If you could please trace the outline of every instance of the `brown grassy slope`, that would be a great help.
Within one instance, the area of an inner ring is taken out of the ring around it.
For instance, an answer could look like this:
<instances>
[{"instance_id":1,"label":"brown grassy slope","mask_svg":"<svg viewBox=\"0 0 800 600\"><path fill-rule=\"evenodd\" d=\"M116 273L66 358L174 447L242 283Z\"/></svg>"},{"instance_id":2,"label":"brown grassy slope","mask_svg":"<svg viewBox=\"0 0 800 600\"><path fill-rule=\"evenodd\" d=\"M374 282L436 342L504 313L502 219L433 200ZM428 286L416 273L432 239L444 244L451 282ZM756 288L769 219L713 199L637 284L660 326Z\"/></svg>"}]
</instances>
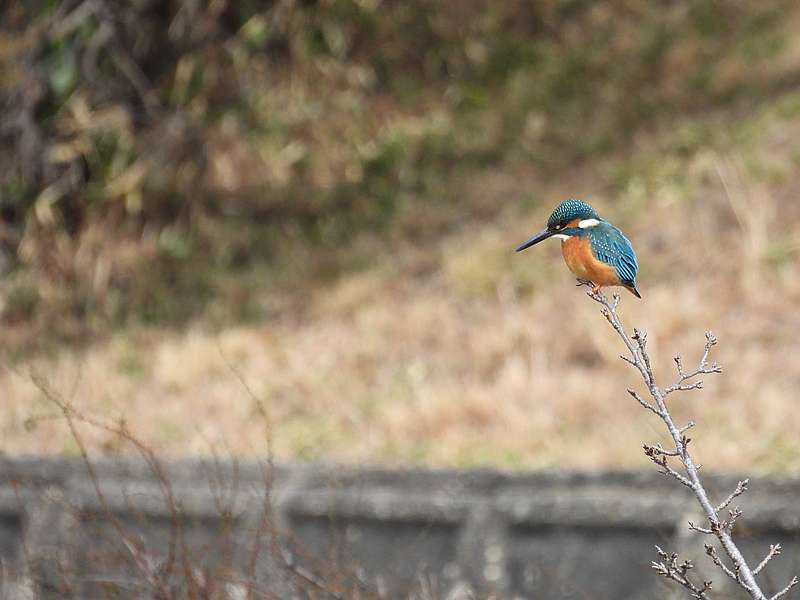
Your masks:
<instances>
[{"instance_id":1,"label":"brown grassy slope","mask_svg":"<svg viewBox=\"0 0 800 600\"><path fill-rule=\"evenodd\" d=\"M584 197L629 234L640 256L642 302L625 294L621 311L627 324L649 330L652 350L663 384L672 380L671 356L680 350L690 365L701 349L704 328L714 329L721 342L717 356L727 371L707 381L705 391L673 398L673 409L680 418L697 420L697 455L706 468L791 473L800 471L800 416L795 408L800 384L799 302L800 182L797 177L800 94L791 93L751 114L722 113L686 120L660 135L642 136L627 156L587 166L561 182L541 186L523 166L476 174L464 183L466 206L502 201L506 206L495 220L469 220L439 239L419 242L363 237L357 244L373 253L372 265L320 289L310 300L310 309L265 325L240 326L211 331L200 322L184 333L126 332L78 357L68 354L37 366L57 389L72 393L76 406L113 418L124 418L139 435L169 454L204 452L221 443L236 455L264 451L265 424L228 363L234 364L268 408L278 457L389 463L523 467L644 467L639 445L660 440L659 425L624 392L637 379L617 357L621 349L593 304L574 286L555 243L516 256L511 250L546 219L549 208L521 209L526 198ZM51 412L23 372L2 376L0 392L6 403L0 424L6 452L73 450L62 424L42 418ZM90 438L95 449L113 451L116 442L95 431Z\"/></svg>"}]
</instances>

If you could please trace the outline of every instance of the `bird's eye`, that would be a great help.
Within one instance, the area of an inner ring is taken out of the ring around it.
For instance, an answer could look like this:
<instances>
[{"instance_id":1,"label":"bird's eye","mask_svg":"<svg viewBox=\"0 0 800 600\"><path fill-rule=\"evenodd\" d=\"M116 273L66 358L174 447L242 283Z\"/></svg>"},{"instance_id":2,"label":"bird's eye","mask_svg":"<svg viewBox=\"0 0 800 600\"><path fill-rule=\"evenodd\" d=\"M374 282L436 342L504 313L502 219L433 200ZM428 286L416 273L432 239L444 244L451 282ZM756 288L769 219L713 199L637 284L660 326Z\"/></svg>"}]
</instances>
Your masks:
<instances>
[{"instance_id":1,"label":"bird's eye","mask_svg":"<svg viewBox=\"0 0 800 600\"><path fill-rule=\"evenodd\" d=\"M555 228L556 230L560 230L563 229L564 225L563 224L557 224Z\"/></svg>"}]
</instances>

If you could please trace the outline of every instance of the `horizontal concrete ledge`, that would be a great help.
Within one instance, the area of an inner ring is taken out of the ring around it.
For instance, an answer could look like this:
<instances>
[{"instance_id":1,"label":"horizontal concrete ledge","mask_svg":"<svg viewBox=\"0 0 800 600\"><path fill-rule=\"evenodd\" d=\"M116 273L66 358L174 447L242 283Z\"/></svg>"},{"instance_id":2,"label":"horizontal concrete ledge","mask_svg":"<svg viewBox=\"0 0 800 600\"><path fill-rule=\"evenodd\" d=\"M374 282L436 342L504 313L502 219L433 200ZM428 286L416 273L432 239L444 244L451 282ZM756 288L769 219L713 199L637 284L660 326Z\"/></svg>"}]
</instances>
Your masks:
<instances>
[{"instance_id":1,"label":"horizontal concrete ledge","mask_svg":"<svg viewBox=\"0 0 800 600\"><path fill-rule=\"evenodd\" d=\"M178 520L187 539L206 548L241 546L228 569L247 563L242 557L267 514L270 529L280 531L282 549L306 568L317 569L344 553L354 574L380 585L388 598L410 597L422 574L438 582L439 589L497 593L498 597L601 598L627 599L652 598L659 583L648 568L654 543L683 551L696 562L703 561L702 539L687 532L686 520L703 521L690 491L654 472L567 472L512 473L480 469L475 470L358 468L324 464L284 464L271 468L259 461L168 460L155 467L137 458L102 458L92 461L91 471L77 458L5 457L0 461L0 559L30 581L45 580L42 590L58 588L56 574L68 567L85 597L93 597L91 582L130 571L130 554L119 541L121 528L134 534L150 552L165 556ZM736 500L745 513L740 530L745 554L759 555L771 543L780 542L794 558L783 562L779 575L800 562L800 481L754 477L748 493ZM721 500L736 487L738 476L708 474L704 479L715 500ZM276 585L275 558L264 557L258 573L273 573L269 585ZM100 561L92 554L95 540L104 548Z\"/></svg>"}]
</instances>

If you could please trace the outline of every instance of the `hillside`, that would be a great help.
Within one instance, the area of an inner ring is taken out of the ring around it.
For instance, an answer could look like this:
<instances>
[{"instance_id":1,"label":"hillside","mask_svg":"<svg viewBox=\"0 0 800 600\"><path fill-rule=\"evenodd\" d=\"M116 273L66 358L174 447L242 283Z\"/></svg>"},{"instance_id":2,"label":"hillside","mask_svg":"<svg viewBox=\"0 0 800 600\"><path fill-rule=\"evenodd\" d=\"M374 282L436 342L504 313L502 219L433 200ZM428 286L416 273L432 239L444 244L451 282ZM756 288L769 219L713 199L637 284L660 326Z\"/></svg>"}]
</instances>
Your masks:
<instances>
[{"instance_id":1,"label":"hillside","mask_svg":"<svg viewBox=\"0 0 800 600\"><path fill-rule=\"evenodd\" d=\"M624 390L633 381L596 307L575 287L554 243L515 256L512 248L541 226L557 201L580 196L625 230L639 252L643 301L623 298L625 322L648 330L661 374L671 378L673 353L698 354L706 327L718 335L724 376L707 382L705 392L675 399L674 410L698 422L697 455L713 468L797 473L800 468L796 399L798 387L800 209L797 170L800 159L800 47L791 35L800 14L789 2L754 7L703 2L657 10L648 4L545 2L532 14L522 3L472 4L466 14L451 15L443 5L322 2L250 13L219 3L169 3L170 9L89 16L54 39L47 9L9 8L2 22L6 73L23 55L54 70L35 108L40 143L56 167L26 164L24 129L4 138L3 208L7 273L2 288L7 371L0 381L0 394L9 400L1 422L5 452L75 452L74 442L28 373L91 414L119 421L166 454L263 452L269 436L277 457L361 462L592 468L642 465L641 441L657 441L658 428ZM106 22L123 36L99 52L98 69L116 85L98 87L86 74L86 48ZM97 452L126 451L115 437L93 429L86 438ZM26 103L5 78L4 99L24 114ZM140 66L147 89L131 80L125 56ZM17 35L32 22L44 38Z\"/></svg>"}]
</instances>

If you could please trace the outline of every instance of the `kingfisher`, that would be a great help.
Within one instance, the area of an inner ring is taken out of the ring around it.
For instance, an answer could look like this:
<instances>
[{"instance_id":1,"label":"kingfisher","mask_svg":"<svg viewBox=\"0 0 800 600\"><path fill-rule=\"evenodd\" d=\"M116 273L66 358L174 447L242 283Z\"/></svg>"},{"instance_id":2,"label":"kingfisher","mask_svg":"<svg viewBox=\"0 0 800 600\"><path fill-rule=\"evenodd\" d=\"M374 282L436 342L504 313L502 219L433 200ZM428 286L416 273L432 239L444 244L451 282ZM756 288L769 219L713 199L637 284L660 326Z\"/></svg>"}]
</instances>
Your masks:
<instances>
[{"instance_id":1,"label":"kingfisher","mask_svg":"<svg viewBox=\"0 0 800 600\"><path fill-rule=\"evenodd\" d=\"M573 197L560 203L549 217L546 228L516 248L516 252L520 252L550 237L560 239L563 256L568 267L577 276L579 283L592 283L592 293L596 294L604 286L622 286L638 298L642 298L636 286L636 277L638 270L637 258L631 243L619 229L609 222L601 218L592 206Z\"/></svg>"}]
</instances>

